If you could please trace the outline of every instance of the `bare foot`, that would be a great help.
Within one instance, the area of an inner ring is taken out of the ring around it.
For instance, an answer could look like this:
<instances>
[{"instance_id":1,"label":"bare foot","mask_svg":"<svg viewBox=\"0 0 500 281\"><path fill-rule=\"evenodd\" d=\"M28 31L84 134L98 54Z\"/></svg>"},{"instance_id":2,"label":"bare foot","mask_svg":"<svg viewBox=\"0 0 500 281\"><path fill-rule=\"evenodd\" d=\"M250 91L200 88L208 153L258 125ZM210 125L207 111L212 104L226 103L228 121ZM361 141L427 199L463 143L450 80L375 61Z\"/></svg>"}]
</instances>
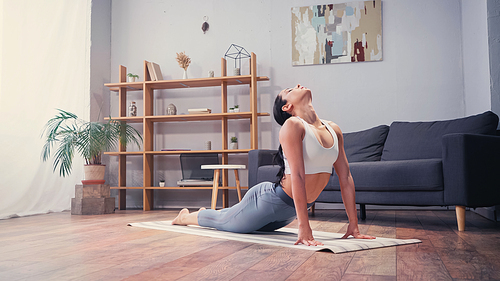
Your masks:
<instances>
[{"instance_id":1,"label":"bare foot","mask_svg":"<svg viewBox=\"0 0 500 281\"><path fill-rule=\"evenodd\" d=\"M185 208L181 210L176 218L172 221L172 225L188 225L184 223L183 224L183 220L185 216L189 215L189 210Z\"/></svg>"}]
</instances>

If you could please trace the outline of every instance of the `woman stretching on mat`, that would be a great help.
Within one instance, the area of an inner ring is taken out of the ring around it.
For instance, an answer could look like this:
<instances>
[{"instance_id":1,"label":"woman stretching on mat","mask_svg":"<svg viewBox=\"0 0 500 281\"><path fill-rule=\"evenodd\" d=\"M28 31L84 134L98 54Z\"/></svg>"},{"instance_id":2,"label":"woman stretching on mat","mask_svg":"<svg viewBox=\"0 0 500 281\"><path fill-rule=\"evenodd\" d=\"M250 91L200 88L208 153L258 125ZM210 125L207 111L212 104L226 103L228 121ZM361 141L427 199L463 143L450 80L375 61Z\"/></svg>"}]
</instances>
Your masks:
<instances>
[{"instance_id":1,"label":"woman stretching on mat","mask_svg":"<svg viewBox=\"0 0 500 281\"><path fill-rule=\"evenodd\" d=\"M241 201L233 206L219 211L201 208L198 212L189 213L188 209L182 209L177 217L173 220L171 224L184 225L196 225L215 228L219 230L241 233L249 233L255 231L272 231L288 225L296 218L298 219L298 238L295 244L314 245L324 245L314 239L308 218L308 208L312 205L328 183L333 166L339 178L342 196L349 223L344 239L351 235L356 238L371 239L375 237L360 234L357 222L357 215L355 203L355 188L343 146L343 137L339 126L332 122L319 119L312 105L312 92L299 84L294 88L288 88L280 92L276 98L273 111L275 120L282 126L279 133L280 147L275 159L281 167L277 175L278 179L275 183L267 182L260 183L250 188Z\"/></svg>"}]
</instances>

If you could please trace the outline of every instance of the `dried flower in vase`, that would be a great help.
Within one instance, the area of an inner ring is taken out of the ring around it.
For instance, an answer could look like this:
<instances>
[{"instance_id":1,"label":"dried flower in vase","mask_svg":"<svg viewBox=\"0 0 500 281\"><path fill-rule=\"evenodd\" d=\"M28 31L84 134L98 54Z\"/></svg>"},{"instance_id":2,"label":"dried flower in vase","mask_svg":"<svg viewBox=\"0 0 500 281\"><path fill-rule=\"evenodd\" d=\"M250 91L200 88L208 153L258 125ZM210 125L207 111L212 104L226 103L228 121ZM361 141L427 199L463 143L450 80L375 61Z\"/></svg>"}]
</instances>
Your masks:
<instances>
[{"instance_id":1,"label":"dried flower in vase","mask_svg":"<svg viewBox=\"0 0 500 281\"><path fill-rule=\"evenodd\" d=\"M184 69L185 70L187 70L188 67L191 62L191 59L183 52L179 53L175 53L177 54L177 58L176 59L180 67Z\"/></svg>"}]
</instances>

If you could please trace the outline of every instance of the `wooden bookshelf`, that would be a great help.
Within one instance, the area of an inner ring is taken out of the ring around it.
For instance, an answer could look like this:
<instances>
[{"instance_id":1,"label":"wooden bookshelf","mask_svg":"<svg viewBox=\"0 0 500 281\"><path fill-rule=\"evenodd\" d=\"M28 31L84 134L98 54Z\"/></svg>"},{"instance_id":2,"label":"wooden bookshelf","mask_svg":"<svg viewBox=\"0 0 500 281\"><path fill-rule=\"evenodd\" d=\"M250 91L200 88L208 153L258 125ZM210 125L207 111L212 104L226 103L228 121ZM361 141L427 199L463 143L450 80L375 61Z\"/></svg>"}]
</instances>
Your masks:
<instances>
[{"instance_id":1,"label":"wooden bookshelf","mask_svg":"<svg viewBox=\"0 0 500 281\"><path fill-rule=\"evenodd\" d=\"M154 190L156 189L177 190L182 190L180 189L189 190L211 190L214 188L211 186L197 186L181 187L177 186L171 187L161 187L155 186L145 187L139 186L141 187L110 187L110 189L150 189ZM225 190L232 189L236 189L236 186L225 186L223 187L221 186L217 189ZM242 189L247 189L248 187L241 186Z\"/></svg>"},{"instance_id":2,"label":"wooden bookshelf","mask_svg":"<svg viewBox=\"0 0 500 281\"><path fill-rule=\"evenodd\" d=\"M170 190L179 189L189 189L193 190L204 189L212 189L212 187L164 187L154 186L153 180L154 162L154 156L165 155L177 155L183 153L217 153L222 155L221 164L228 164L229 155L247 153L252 149L258 149L258 117L269 116L269 113L257 112L257 82L270 80L265 76L257 76L256 55L252 52L250 60L250 75L232 76L227 76L225 59L221 58L221 77L198 78L192 79L171 80L151 81L147 67L148 62L144 60L144 73L145 81L139 82L126 82L126 67L119 66L119 82L105 84L110 90L118 93L119 103L119 114L112 119L130 123L143 123L143 151L126 151L125 147L120 147L118 151L104 153L118 158L118 186L110 188L119 190L119 209L126 209L126 189L143 189L143 210L147 211L153 209L154 196L153 190L158 189ZM205 121L220 121L221 127L222 149L216 150L157 151L154 150L154 123L167 122L203 122ZM221 87L221 105L222 112L206 114L157 115L153 114L154 102L154 90L161 90L195 88L204 87ZM228 120L250 120L250 149L228 149ZM250 94L250 111L231 113L227 112L227 87L235 85L248 85ZM140 155L143 159L143 186L128 187L126 183L126 163L127 157L135 157ZM144 116L127 116L127 91L143 91L143 108ZM227 207L228 189L237 189L228 185L228 175L227 170L221 174L223 195L223 204Z\"/></svg>"}]
</instances>

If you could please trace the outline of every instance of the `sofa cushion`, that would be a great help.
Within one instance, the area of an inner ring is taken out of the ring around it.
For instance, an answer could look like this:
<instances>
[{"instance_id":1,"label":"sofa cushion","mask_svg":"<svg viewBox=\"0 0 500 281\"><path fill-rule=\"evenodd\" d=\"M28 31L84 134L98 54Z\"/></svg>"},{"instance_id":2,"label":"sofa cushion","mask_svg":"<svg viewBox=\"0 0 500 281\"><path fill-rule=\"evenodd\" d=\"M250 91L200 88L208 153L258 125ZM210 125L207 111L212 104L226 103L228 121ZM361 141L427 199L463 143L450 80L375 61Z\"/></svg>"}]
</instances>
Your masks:
<instances>
[{"instance_id":1,"label":"sofa cushion","mask_svg":"<svg viewBox=\"0 0 500 281\"><path fill-rule=\"evenodd\" d=\"M421 159L417 160L383 161L369 162L357 162L349 164L351 173L354 180L356 191L438 191L443 190L443 172L441 159ZM331 178L325 190L340 190L340 186L337 175L335 173Z\"/></svg>"},{"instance_id":2,"label":"sofa cushion","mask_svg":"<svg viewBox=\"0 0 500 281\"><path fill-rule=\"evenodd\" d=\"M399 160L419 159L442 158L442 136L453 133L463 133L478 134L495 135L498 122L498 116L492 112L490 111L481 114L453 120L429 122L392 122L384 147L381 159L382 161Z\"/></svg>"},{"instance_id":3,"label":"sofa cushion","mask_svg":"<svg viewBox=\"0 0 500 281\"><path fill-rule=\"evenodd\" d=\"M263 166L260 166L257 170L257 182L254 184L260 183L265 181L274 182L277 180L277 176L276 176L279 170L279 166L277 165L267 165Z\"/></svg>"},{"instance_id":4,"label":"sofa cushion","mask_svg":"<svg viewBox=\"0 0 500 281\"><path fill-rule=\"evenodd\" d=\"M387 135L389 131L389 126L385 125L381 125L370 129L361 131L343 134L344 143L344 147L348 162L380 161Z\"/></svg>"}]
</instances>

